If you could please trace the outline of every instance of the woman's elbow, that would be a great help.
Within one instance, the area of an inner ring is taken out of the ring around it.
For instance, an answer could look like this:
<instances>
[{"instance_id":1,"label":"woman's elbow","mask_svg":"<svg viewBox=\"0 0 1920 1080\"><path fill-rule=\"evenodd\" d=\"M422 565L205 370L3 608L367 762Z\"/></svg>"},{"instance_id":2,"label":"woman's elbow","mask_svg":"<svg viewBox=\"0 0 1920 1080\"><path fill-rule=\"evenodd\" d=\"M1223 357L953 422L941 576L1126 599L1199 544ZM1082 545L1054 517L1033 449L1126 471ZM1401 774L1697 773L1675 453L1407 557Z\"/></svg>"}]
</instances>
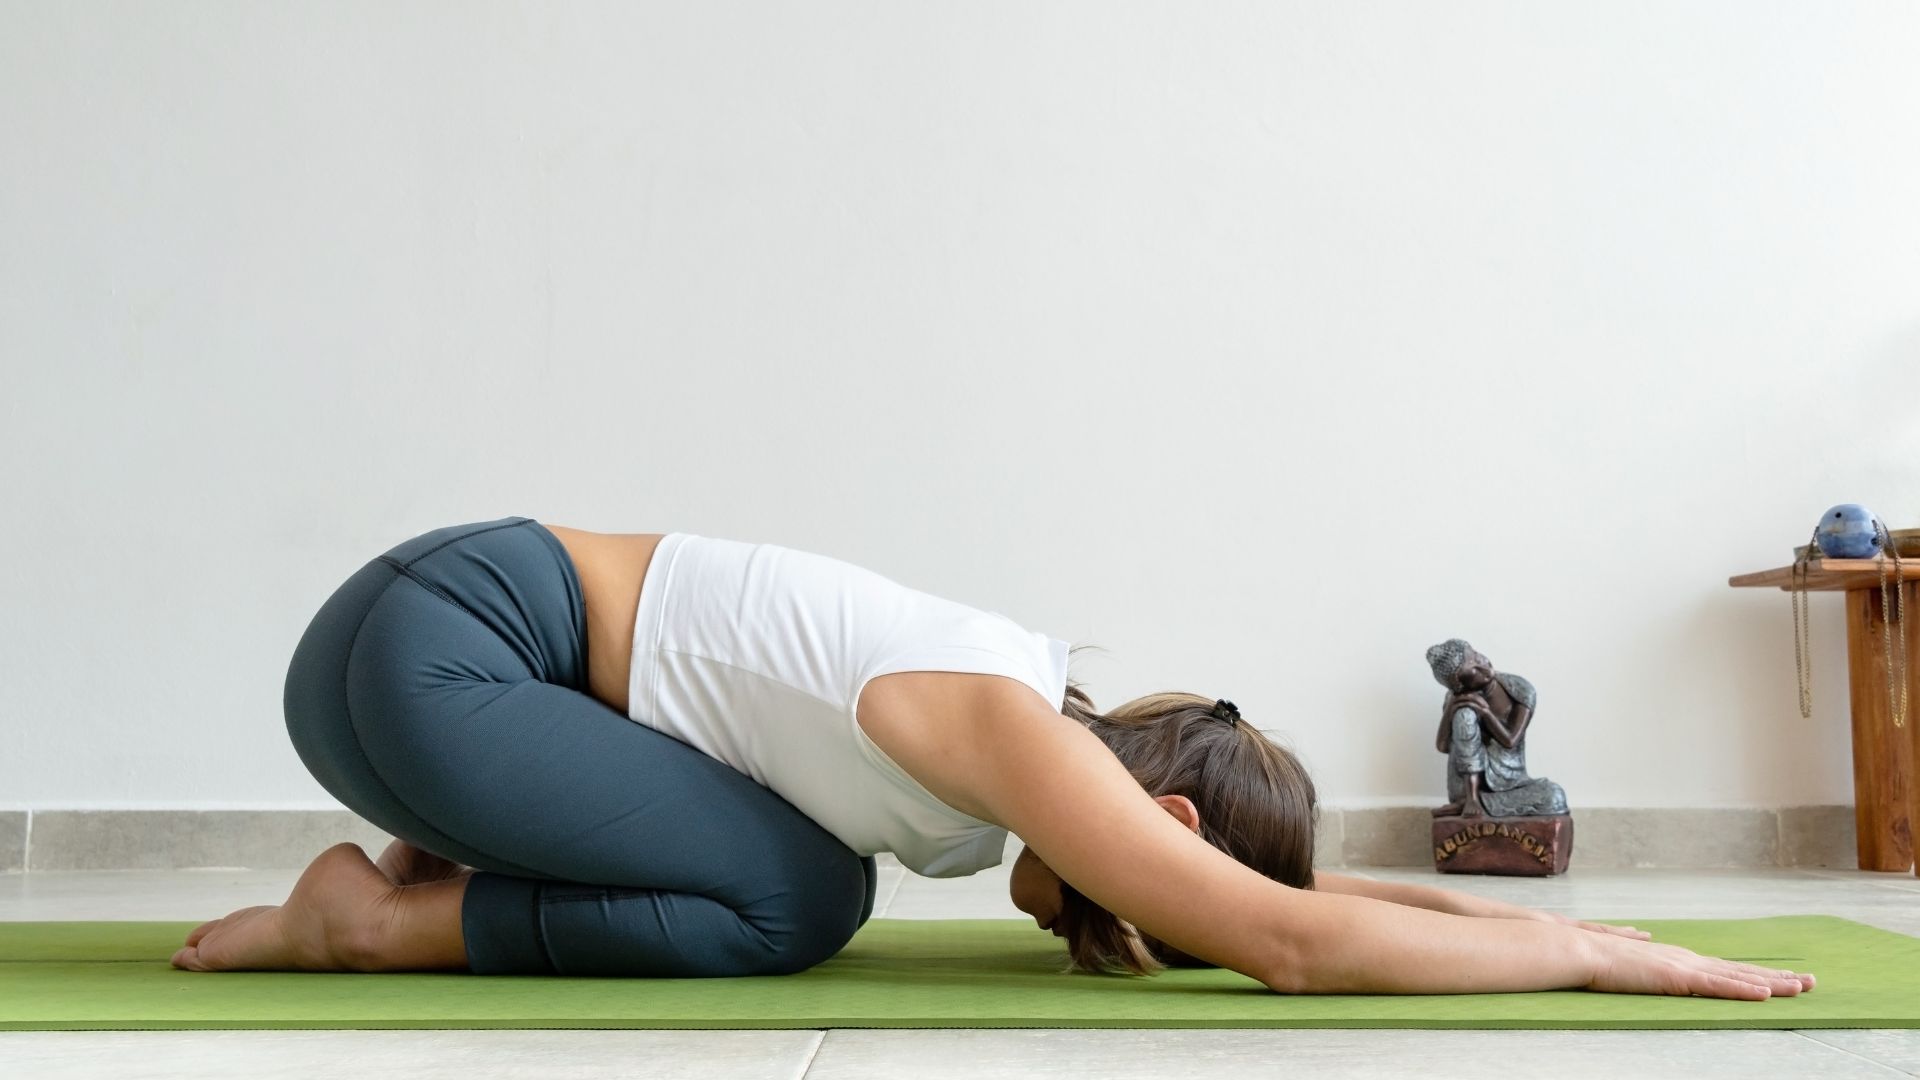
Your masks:
<instances>
[{"instance_id":1,"label":"woman's elbow","mask_svg":"<svg viewBox=\"0 0 1920 1080\"><path fill-rule=\"evenodd\" d=\"M1258 979L1273 992L1284 994L1303 994L1312 991L1311 982L1307 974L1308 970L1306 958L1293 951L1289 952L1266 965Z\"/></svg>"}]
</instances>

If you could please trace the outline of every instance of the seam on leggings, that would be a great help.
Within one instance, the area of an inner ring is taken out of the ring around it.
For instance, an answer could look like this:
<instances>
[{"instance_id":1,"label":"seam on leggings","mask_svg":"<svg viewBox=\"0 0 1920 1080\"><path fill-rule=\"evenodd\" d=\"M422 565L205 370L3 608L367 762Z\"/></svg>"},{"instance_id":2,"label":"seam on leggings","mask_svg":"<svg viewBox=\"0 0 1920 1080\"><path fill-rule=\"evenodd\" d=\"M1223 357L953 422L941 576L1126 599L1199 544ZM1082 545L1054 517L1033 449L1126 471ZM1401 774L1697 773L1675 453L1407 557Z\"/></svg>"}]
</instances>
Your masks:
<instances>
[{"instance_id":1,"label":"seam on leggings","mask_svg":"<svg viewBox=\"0 0 1920 1080\"><path fill-rule=\"evenodd\" d=\"M588 652L588 632L586 620L584 587L580 580L577 564L563 542L547 527L530 518L524 524L539 526L531 530L551 552L567 583L568 603L570 610L570 624L579 634L581 659L580 667L583 672L589 670L591 657Z\"/></svg>"},{"instance_id":2,"label":"seam on leggings","mask_svg":"<svg viewBox=\"0 0 1920 1080\"><path fill-rule=\"evenodd\" d=\"M448 539L411 559L405 565L394 563L404 569L450 545L488 532L525 525L531 522L531 518L523 518L520 520L504 524L493 525L465 534Z\"/></svg>"},{"instance_id":3,"label":"seam on leggings","mask_svg":"<svg viewBox=\"0 0 1920 1080\"><path fill-rule=\"evenodd\" d=\"M579 893L556 895L543 895L539 902L544 905L572 901L595 901L612 899L607 886L599 886L589 893Z\"/></svg>"},{"instance_id":4,"label":"seam on leggings","mask_svg":"<svg viewBox=\"0 0 1920 1080\"><path fill-rule=\"evenodd\" d=\"M652 892L701 898L709 901L732 913L740 924L757 936L762 945L771 951L776 948L767 932L742 913L723 901L705 894L642 886ZM590 894L565 894L554 896L541 896L536 906L541 909L565 903L602 902L613 900L609 888L602 886L597 892Z\"/></svg>"},{"instance_id":5,"label":"seam on leggings","mask_svg":"<svg viewBox=\"0 0 1920 1080\"><path fill-rule=\"evenodd\" d=\"M379 559L395 569L406 578L418 584L427 591L465 614L491 633L499 636L497 630L490 626L474 612L433 583L426 580L409 569L410 564L402 564L382 554ZM529 678L538 680L541 678L518 652L510 649L526 670Z\"/></svg>"},{"instance_id":6,"label":"seam on leggings","mask_svg":"<svg viewBox=\"0 0 1920 1080\"><path fill-rule=\"evenodd\" d=\"M550 970L557 975L564 975L549 946L544 928L543 904L539 902L541 889L536 887L534 894L536 903L532 904L529 911L536 948L539 954L546 962Z\"/></svg>"},{"instance_id":7,"label":"seam on leggings","mask_svg":"<svg viewBox=\"0 0 1920 1080\"><path fill-rule=\"evenodd\" d=\"M426 820L395 792L366 755L354 720L347 690L348 674L358 637L372 611L394 582L402 579L396 576L373 598L357 623L345 650L341 676L342 699L341 704L352 738L353 751L360 756L368 776L383 789L389 798L415 820L441 836L461 846L480 851L486 850L476 845L465 844ZM539 877L537 872L502 859L495 859L502 865L515 866L519 877Z\"/></svg>"}]
</instances>

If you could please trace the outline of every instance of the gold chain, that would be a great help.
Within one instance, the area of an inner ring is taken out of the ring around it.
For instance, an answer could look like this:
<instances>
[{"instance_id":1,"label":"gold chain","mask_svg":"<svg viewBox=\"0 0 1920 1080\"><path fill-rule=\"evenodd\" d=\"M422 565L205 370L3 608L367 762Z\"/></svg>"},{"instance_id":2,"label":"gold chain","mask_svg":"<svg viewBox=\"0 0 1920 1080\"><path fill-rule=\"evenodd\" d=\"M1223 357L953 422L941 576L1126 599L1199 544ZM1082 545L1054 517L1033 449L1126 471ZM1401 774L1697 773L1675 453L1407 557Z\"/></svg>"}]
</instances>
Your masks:
<instances>
[{"instance_id":1,"label":"gold chain","mask_svg":"<svg viewBox=\"0 0 1920 1080\"><path fill-rule=\"evenodd\" d=\"M1890 699L1889 704L1895 728L1903 728L1908 705L1906 624L1905 613L1905 582L1899 554L1890 533L1876 517L1874 524L1877 532L1883 539L1877 562L1882 603L1882 621L1889 624L1883 630L1883 652ZM1890 593L1887 568L1889 555L1893 566L1893 585ZM1895 655L1899 655L1897 677ZM1896 633L1898 637L1897 650L1895 644Z\"/></svg>"},{"instance_id":2,"label":"gold chain","mask_svg":"<svg viewBox=\"0 0 1920 1080\"><path fill-rule=\"evenodd\" d=\"M1876 560L1882 605L1883 634L1883 664L1888 683L1890 712L1895 728L1903 728L1909 705L1909 657L1907 645L1905 578L1901 558L1890 532L1876 517L1873 524L1882 542ZM1818 531L1817 527L1804 556L1796 557L1790 576L1790 590L1793 606L1796 670L1801 716L1809 719L1812 714L1810 601L1805 596L1813 551L1817 551ZM1892 568L1891 582L1887 571L1890 557Z\"/></svg>"},{"instance_id":3,"label":"gold chain","mask_svg":"<svg viewBox=\"0 0 1920 1080\"><path fill-rule=\"evenodd\" d=\"M1810 562L1817 548L1818 530L1816 526L1805 554L1795 558L1790 579L1790 592L1793 605L1796 670L1800 710L1803 720L1812 717L1810 601L1805 595Z\"/></svg>"}]
</instances>

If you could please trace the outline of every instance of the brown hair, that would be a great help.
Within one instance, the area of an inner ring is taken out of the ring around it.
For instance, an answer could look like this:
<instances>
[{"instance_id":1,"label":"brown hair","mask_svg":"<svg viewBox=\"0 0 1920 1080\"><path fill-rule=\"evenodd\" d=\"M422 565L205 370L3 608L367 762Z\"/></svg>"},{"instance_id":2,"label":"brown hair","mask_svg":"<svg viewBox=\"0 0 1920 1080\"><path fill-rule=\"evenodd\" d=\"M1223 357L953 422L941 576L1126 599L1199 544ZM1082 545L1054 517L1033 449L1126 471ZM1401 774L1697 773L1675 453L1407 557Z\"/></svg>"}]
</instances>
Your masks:
<instances>
[{"instance_id":1,"label":"brown hair","mask_svg":"<svg viewBox=\"0 0 1920 1080\"><path fill-rule=\"evenodd\" d=\"M1190 693L1164 692L1145 695L1102 714L1079 685L1069 680L1063 714L1088 726L1109 747L1150 796L1181 795L1194 802L1200 821L1200 837L1262 875L1296 888L1311 888L1315 822L1319 812L1312 780L1296 757L1244 720L1232 726L1211 715L1215 700ZM1059 927L1068 945L1073 970L1151 975L1167 967L1215 967L1154 939L1090 900L1063 880Z\"/></svg>"}]
</instances>

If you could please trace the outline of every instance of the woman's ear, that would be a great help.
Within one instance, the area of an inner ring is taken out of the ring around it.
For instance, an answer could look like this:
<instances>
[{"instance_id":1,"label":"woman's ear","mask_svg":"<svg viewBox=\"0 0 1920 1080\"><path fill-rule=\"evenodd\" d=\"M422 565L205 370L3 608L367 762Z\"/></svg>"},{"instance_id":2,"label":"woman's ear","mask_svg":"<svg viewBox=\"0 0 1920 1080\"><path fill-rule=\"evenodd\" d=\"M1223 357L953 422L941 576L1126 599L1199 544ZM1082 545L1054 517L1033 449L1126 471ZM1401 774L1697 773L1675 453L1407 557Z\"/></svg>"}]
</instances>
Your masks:
<instances>
[{"instance_id":1,"label":"woman's ear","mask_svg":"<svg viewBox=\"0 0 1920 1080\"><path fill-rule=\"evenodd\" d=\"M1178 795L1163 795L1154 799L1160 805L1185 827L1197 833L1201 827L1197 808L1188 797Z\"/></svg>"}]
</instances>

